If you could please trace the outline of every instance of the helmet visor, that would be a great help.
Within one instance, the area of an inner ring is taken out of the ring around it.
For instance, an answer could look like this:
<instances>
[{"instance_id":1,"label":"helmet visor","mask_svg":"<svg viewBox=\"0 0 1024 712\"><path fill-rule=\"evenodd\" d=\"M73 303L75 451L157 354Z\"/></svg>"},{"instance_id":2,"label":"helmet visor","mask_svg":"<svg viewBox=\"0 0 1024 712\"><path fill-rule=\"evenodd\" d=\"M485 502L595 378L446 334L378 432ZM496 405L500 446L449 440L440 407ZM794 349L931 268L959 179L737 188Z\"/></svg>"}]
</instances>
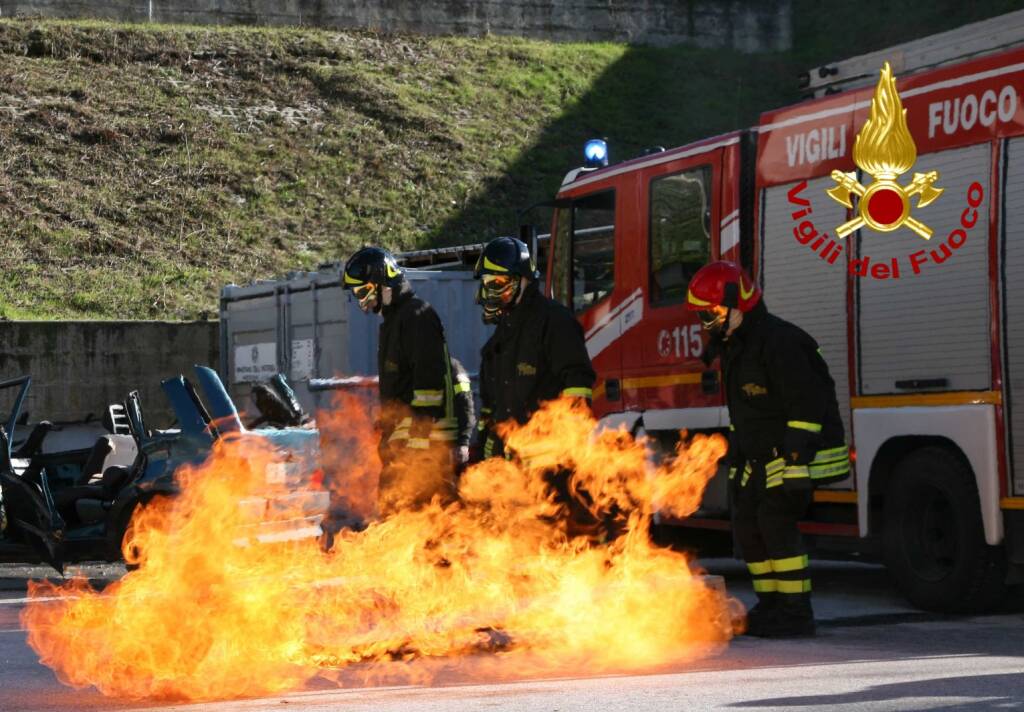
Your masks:
<instances>
[{"instance_id":1,"label":"helmet visor","mask_svg":"<svg viewBox=\"0 0 1024 712\"><path fill-rule=\"evenodd\" d=\"M485 304L499 304L503 306L508 305L514 297L518 279L512 275L494 275L488 274L482 276L481 285L481 301Z\"/></svg>"},{"instance_id":2,"label":"helmet visor","mask_svg":"<svg viewBox=\"0 0 1024 712\"><path fill-rule=\"evenodd\" d=\"M352 287L352 292L357 298L360 309L364 312L368 312L372 310L375 304L377 293L377 288L375 284L371 283L367 283Z\"/></svg>"},{"instance_id":3,"label":"helmet visor","mask_svg":"<svg viewBox=\"0 0 1024 712\"><path fill-rule=\"evenodd\" d=\"M711 330L721 328L728 316L729 309L724 306L719 305L711 307L709 310L702 310L697 313L704 329Z\"/></svg>"}]
</instances>

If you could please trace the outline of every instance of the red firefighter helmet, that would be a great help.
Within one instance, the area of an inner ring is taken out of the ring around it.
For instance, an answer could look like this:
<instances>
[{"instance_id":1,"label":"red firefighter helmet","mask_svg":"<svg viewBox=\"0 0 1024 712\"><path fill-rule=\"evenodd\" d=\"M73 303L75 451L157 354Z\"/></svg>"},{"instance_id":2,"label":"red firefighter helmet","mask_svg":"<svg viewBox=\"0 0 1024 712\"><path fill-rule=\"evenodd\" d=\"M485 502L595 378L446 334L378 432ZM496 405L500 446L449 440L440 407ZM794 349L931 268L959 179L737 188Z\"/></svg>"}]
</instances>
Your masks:
<instances>
[{"instance_id":1,"label":"red firefighter helmet","mask_svg":"<svg viewBox=\"0 0 1024 712\"><path fill-rule=\"evenodd\" d=\"M760 302L762 291L739 265L728 261L716 261L703 266L691 279L688 290L686 308L692 311L709 311L718 306L737 309L742 312L748 312Z\"/></svg>"}]
</instances>

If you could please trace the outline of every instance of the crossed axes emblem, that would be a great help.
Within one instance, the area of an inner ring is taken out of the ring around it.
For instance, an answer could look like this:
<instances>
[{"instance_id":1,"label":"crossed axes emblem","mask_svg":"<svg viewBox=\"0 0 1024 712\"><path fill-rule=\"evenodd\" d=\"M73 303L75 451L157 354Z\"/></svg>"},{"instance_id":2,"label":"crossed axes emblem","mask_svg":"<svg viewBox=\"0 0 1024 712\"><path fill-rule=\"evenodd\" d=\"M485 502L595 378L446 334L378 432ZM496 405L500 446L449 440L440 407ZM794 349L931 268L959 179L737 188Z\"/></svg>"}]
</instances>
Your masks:
<instances>
[{"instance_id":1,"label":"crossed axes emblem","mask_svg":"<svg viewBox=\"0 0 1024 712\"><path fill-rule=\"evenodd\" d=\"M925 207L938 198L945 190L932 185L940 178L938 172L914 173L912 181L905 187L899 185L894 179L887 177L877 179L867 188L858 181L854 172L845 173L834 169L830 177L838 184L826 191L833 199L849 208L853 207L851 193L859 197L859 215L837 227L835 231L839 238L843 238L866 224L874 229L885 232L893 230L904 225L926 240L932 236L934 230L909 214L909 197L919 195L918 208ZM901 217L891 221L881 221L872 216L870 211L872 200L891 201L897 197L902 205Z\"/></svg>"}]
</instances>

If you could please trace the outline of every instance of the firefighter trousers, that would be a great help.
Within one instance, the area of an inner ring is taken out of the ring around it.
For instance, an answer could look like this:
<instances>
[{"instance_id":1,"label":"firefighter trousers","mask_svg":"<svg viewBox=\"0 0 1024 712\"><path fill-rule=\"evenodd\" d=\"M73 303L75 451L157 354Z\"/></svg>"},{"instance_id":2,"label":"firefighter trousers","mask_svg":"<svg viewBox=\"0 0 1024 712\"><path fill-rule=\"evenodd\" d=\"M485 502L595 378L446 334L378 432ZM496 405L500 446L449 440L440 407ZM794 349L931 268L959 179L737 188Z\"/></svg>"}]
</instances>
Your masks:
<instances>
[{"instance_id":1,"label":"firefighter trousers","mask_svg":"<svg viewBox=\"0 0 1024 712\"><path fill-rule=\"evenodd\" d=\"M585 537L593 543L607 543L623 535L626 530L626 516L616 506L615 511L600 511L595 514L593 497L585 489L579 488L574 490L569 484L573 474L570 470L560 469L545 471L543 478L553 495L551 499L562 507L562 512L556 523L565 533L568 538Z\"/></svg>"},{"instance_id":2,"label":"firefighter trousers","mask_svg":"<svg viewBox=\"0 0 1024 712\"><path fill-rule=\"evenodd\" d=\"M809 487L794 490L783 485L766 488L766 473L763 465L748 465L743 472L734 475L733 490L735 494L733 513L733 529L736 540L753 580L753 587L760 601L778 605L798 617L811 616L810 599L811 584L808 566L808 559L798 524L811 503L813 490Z\"/></svg>"},{"instance_id":3,"label":"firefighter trousers","mask_svg":"<svg viewBox=\"0 0 1024 712\"><path fill-rule=\"evenodd\" d=\"M381 516L388 516L404 510L422 508L437 497L443 506L455 501L456 489L454 478L454 464L451 446L445 442L431 442L424 448L409 447L406 440L390 441L385 451L378 489L378 510Z\"/></svg>"}]
</instances>

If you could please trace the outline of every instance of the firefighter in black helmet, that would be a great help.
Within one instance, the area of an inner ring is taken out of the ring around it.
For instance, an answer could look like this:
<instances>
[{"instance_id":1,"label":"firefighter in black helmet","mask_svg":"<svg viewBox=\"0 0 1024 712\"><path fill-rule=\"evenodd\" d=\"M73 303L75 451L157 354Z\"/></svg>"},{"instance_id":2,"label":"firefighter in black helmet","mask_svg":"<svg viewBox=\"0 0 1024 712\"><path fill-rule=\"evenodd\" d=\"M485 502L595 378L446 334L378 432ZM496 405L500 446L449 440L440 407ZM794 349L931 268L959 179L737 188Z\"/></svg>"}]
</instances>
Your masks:
<instances>
[{"instance_id":1,"label":"firefighter in black helmet","mask_svg":"<svg viewBox=\"0 0 1024 712\"><path fill-rule=\"evenodd\" d=\"M480 381L482 408L478 425L480 458L503 454L503 447L492 425L511 419L525 423L542 402L564 396L591 398L595 376L585 344L582 327L566 307L542 295L537 285L538 273L525 243L512 237L498 237L487 244L476 264L475 277L480 280L478 301L482 307L484 323L496 324L496 330L481 351Z\"/></svg>"},{"instance_id":2,"label":"firefighter in black helmet","mask_svg":"<svg viewBox=\"0 0 1024 712\"><path fill-rule=\"evenodd\" d=\"M815 634L808 560L797 524L812 502L813 487L845 479L849 474L849 457L833 381L815 340L800 328L767 312L759 286L737 265L730 262L714 262L701 268L689 283L686 308L697 313L711 337L708 354L720 354L731 427L727 460L734 494L734 534L752 577L758 602L748 614L748 634L765 637L795 637Z\"/></svg>"},{"instance_id":3,"label":"firefighter in black helmet","mask_svg":"<svg viewBox=\"0 0 1024 712\"><path fill-rule=\"evenodd\" d=\"M375 247L364 247L347 261L343 271L343 287L353 293L363 311L383 314L378 349L382 473L380 478L379 507L382 514L425 504L438 494L445 501L453 496L452 453L456 438L451 365L442 323L432 307L414 294L402 270L389 252Z\"/></svg>"},{"instance_id":4,"label":"firefighter in black helmet","mask_svg":"<svg viewBox=\"0 0 1024 712\"><path fill-rule=\"evenodd\" d=\"M480 387L482 406L478 430L478 457L528 457L528 453L508 453L494 428L495 424L510 420L525 423L543 402L563 396L591 400L595 376L586 347L582 327L567 308L541 294L537 284L537 272L526 245L518 239L502 236L487 244L476 265L475 276L481 281L477 299L483 308L483 322L497 325L495 331L481 351ZM583 491L570 492L568 471L545 472L544 478L563 510L562 523L570 536L583 535L599 538L607 536L607 530L589 511L585 503L589 495Z\"/></svg>"}]
</instances>

